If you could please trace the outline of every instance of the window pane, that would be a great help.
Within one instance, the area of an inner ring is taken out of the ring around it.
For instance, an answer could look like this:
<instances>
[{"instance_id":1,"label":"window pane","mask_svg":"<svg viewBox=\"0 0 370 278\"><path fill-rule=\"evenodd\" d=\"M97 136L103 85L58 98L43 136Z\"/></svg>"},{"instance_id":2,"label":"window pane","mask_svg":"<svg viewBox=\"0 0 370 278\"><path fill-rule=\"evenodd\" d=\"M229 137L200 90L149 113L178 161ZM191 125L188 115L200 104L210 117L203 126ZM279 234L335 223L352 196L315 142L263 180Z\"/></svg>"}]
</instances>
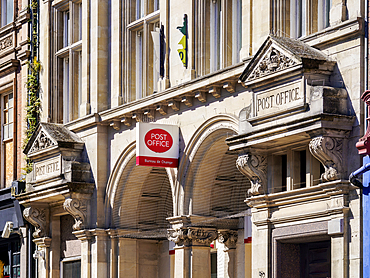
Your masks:
<instances>
[{"instance_id":1,"label":"window pane","mask_svg":"<svg viewBox=\"0 0 370 278\"><path fill-rule=\"evenodd\" d=\"M64 12L64 35L63 33L64 37L64 47L68 46L70 42L69 41L69 36L70 20L70 16L69 11L65 11L67 12Z\"/></svg>"},{"instance_id":2,"label":"window pane","mask_svg":"<svg viewBox=\"0 0 370 278\"><path fill-rule=\"evenodd\" d=\"M81 276L81 262L79 261L73 261L71 262L64 262L63 265L63 278L72 278L70 277L76 278L80 278Z\"/></svg>"},{"instance_id":3,"label":"window pane","mask_svg":"<svg viewBox=\"0 0 370 278\"><path fill-rule=\"evenodd\" d=\"M7 13L6 17L7 21L6 23L8 24L12 22L13 20L13 0L7 0L7 4L6 6L7 12L5 13Z\"/></svg>"}]
</instances>

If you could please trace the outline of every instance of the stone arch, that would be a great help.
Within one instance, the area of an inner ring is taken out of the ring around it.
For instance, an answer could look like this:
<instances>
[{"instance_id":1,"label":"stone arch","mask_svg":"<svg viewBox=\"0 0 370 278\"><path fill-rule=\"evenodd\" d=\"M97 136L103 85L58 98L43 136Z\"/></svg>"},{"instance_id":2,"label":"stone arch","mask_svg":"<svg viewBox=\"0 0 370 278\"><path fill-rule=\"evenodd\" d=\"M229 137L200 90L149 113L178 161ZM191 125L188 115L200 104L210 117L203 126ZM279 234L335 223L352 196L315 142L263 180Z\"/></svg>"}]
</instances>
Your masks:
<instances>
[{"instance_id":1,"label":"stone arch","mask_svg":"<svg viewBox=\"0 0 370 278\"><path fill-rule=\"evenodd\" d=\"M237 170L236 165L237 154L229 152L225 140L229 136L236 135L238 128L238 120L234 117L227 115L217 115L206 122L196 131L186 148L179 169L178 183L176 189L177 206L176 215L188 215L190 214L217 217L222 217L248 209L243 202L246 196L249 185L248 179Z\"/></svg>"},{"instance_id":2,"label":"stone arch","mask_svg":"<svg viewBox=\"0 0 370 278\"><path fill-rule=\"evenodd\" d=\"M170 181L172 172L168 171L164 168L136 166L136 146L133 142L124 150L118 159L109 178L106 195L106 211L107 227L112 227L124 229L141 231L148 230L165 229L168 225L166 218L173 215L173 195Z\"/></svg>"}]
</instances>

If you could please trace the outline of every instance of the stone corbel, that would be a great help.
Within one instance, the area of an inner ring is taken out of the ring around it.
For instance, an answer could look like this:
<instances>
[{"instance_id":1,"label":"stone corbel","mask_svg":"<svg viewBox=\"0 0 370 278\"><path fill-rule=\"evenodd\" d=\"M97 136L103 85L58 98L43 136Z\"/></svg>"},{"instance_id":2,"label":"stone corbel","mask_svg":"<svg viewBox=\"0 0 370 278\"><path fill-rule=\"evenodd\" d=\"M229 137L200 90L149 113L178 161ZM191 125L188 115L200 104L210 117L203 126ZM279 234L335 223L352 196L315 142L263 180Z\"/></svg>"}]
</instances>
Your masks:
<instances>
[{"instance_id":1,"label":"stone corbel","mask_svg":"<svg viewBox=\"0 0 370 278\"><path fill-rule=\"evenodd\" d=\"M46 208L34 207L33 205L32 207L28 207L24 209L23 214L24 218L35 227L35 232L33 233L33 237L35 238L39 238L47 236L47 231L48 223L47 218L48 220L48 212Z\"/></svg>"},{"instance_id":2,"label":"stone corbel","mask_svg":"<svg viewBox=\"0 0 370 278\"><path fill-rule=\"evenodd\" d=\"M86 224L87 214L87 205L88 200L86 199L68 198L64 201L63 206L63 208L71 215L72 215L75 220L75 224L73 226L73 230L76 231L84 229Z\"/></svg>"},{"instance_id":3,"label":"stone corbel","mask_svg":"<svg viewBox=\"0 0 370 278\"><path fill-rule=\"evenodd\" d=\"M238 237L238 232L234 230L219 230L218 233L218 240L219 242L224 244L227 249L224 251L228 251L230 249L235 249Z\"/></svg>"},{"instance_id":4,"label":"stone corbel","mask_svg":"<svg viewBox=\"0 0 370 278\"><path fill-rule=\"evenodd\" d=\"M264 188L267 184L267 161L265 156L260 155L256 155L248 153L249 154L243 154L238 156L236 163L237 168L241 173L249 178L251 183L251 187L248 191L248 194L255 195L264 194Z\"/></svg>"},{"instance_id":5,"label":"stone corbel","mask_svg":"<svg viewBox=\"0 0 370 278\"><path fill-rule=\"evenodd\" d=\"M343 146L344 138L337 138L326 136L319 136L311 140L309 144L309 148L311 153L325 168L325 172L321 176L322 181L330 181L335 180L340 178L340 173L342 172L343 150Z\"/></svg>"}]
</instances>

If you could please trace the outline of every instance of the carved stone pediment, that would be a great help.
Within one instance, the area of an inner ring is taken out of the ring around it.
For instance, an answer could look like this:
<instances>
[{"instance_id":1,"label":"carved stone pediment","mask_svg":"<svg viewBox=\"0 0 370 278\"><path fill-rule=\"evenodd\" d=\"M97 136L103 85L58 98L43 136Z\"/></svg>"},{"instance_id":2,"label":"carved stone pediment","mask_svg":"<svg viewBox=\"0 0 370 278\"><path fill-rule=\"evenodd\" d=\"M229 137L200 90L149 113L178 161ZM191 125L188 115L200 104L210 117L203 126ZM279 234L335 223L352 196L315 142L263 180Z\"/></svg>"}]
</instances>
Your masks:
<instances>
[{"instance_id":1,"label":"carved stone pediment","mask_svg":"<svg viewBox=\"0 0 370 278\"><path fill-rule=\"evenodd\" d=\"M46 151L49 153L53 150L59 148L68 148L72 150L75 149L81 151L84 144L82 140L75 134L67 129L67 128L60 124L40 123L31 137L29 141L24 150L24 152L29 158L33 159L37 159L38 156L43 156Z\"/></svg>"},{"instance_id":2,"label":"carved stone pediment","mask_svg":"<svg viewBox=\"0 0 370 278\"><path fill-rule=\"evenodd\" d=\"M26 176L26 192L16 196L21 204L32 207L33 202L41 202L47 204L58 202L64 202L66 210L75 218L76 222L74 229L78 230L86 226L86 200L89 199L95 188L92 177L90 164L84 154L84 142L74 133L64 126L59 124L44 123L40 123L31 137L24 151L27 156L32 160L32 164L33 170Z\"/></svg>"},{"instance_id":3,"label":"carved stone pediment","mask_svg":"<svg viewBox=\"0 0 370 278\"><path fill-rule=\"evenodd\" d=\"M294 71L296 69L301 70L302 68L307 69L322 69L323 67L319 65L327 64L327 66L323 72L327 71L331 72L334 64L328 57L318 50L298 40L284 37L277 37L270 35L265 41L257 52L255 56L247 66L238 80L242 81L245 85L249 86L255 83L280 74L285 74L290 71Z\"/></svg>"}]
</instances>

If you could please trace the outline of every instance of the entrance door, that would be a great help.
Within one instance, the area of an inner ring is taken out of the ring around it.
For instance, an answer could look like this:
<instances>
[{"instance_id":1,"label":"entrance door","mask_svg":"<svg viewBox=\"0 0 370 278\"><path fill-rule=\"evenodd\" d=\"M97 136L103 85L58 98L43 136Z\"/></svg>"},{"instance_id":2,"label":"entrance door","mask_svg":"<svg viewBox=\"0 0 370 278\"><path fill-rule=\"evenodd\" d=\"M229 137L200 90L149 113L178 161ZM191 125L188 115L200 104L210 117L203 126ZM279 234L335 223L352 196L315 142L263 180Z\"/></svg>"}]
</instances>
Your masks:
<instances>
[{"instance_id":1,"label":"entrance door","mask_svg":"<svg viewBox=\"0 0 370 278\"><path fill-rule=\"evenodd\" d=\"M301 277L314 278L326 278L331 277L331 255L330 240L328 241L317 242L309 243L304 243L300 244L300 251L301 273Z\"/></svg>"}]
</instances>

